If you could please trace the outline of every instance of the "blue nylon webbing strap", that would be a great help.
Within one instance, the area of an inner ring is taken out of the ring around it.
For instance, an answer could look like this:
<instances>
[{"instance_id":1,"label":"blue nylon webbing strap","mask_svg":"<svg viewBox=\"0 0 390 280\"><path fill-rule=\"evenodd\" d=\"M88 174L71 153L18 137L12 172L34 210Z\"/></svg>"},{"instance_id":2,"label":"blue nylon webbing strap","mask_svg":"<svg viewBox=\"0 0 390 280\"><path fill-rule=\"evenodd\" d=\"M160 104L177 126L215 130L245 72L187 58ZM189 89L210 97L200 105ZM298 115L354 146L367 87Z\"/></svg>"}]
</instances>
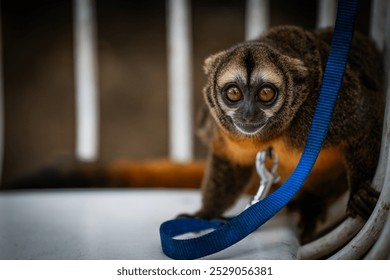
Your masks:
<instances>
[{"instance_id":1,"label":"blue nylon webbing strap","mask_svg":"<svg viewBox=\"0 0 390 280\"><path fill-rule=\"evenodd\" d=\"M174 259L195 259L218 252L236 243L254 231L271 218L285 206L293 197L307 178L317 158L320 151L328 130L339 91L341 86L353 35L354 21L357 9L357 0L339 0L335 26L322 84L306 145L297 167L293 173L283 185L270 195L250 207L237 216L225 223L200 219L178 219L167 221L160 226L160 235L163 252L168 256ZM214 231L199 237L188 239L175 239L174 237L185 233L201 231L207 229L214 229Z\"/></svg>"}]
</instances>

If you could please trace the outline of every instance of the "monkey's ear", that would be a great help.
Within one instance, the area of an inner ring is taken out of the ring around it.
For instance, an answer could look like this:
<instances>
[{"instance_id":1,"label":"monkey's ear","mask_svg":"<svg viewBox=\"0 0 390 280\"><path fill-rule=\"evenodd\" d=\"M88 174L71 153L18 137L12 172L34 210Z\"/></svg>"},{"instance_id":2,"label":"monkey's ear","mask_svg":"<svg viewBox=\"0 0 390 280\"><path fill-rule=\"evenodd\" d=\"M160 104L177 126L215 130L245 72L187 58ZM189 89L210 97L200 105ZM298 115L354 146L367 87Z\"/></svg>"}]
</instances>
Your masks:
<instances>
[{"instance_id":1,"label":"monkey's ear","mask_svg":"<svg viewBox=\"0 0 390 280\"><path fill-rule=\"evenodd\" d=\"M284 59L286 63L285 62L285 66L288 66L291 72L292 71L294 73L294 77L299 79L303 79L307 77L309 71L308 70L308 69L302 60L285 56Z\"/></svg>"},{"instance_id":2,"label":"monkey's ear","mask_svg":"<svg viewBox=\"0 0 390 280\"><path fill-rule=\"evenodd\" d=\"M203 68L206 75L208 75L215 66L217 61L219 61L222 57L225 52L223 51L222 51L215 54L211 55L205 60Z\"/></svg>"}]
</instances>

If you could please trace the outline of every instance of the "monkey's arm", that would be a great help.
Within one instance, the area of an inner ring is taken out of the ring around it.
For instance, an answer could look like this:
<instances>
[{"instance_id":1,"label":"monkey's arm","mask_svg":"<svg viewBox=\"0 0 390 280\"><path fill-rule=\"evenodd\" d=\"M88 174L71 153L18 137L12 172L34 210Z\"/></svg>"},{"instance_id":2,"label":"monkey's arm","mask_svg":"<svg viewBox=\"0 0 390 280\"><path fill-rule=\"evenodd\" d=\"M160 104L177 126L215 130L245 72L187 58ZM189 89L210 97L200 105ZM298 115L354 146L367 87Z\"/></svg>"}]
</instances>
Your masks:
<instances>
[{"instance_id":1,"label":"monkey's arm","mask_svg":"<svg viewBox=\"0 0 390 280\"><path fill-rule=\"evenodd\" d=\"M207 219L214 218L218 218L222 216L223 212L233 205L233 204L248 184L252 176L254 168L253 166L242 166L231 162L221 157L214 154L209 155L207 170L202 183L202 207L194 216Z\"/></svg>"}]
</instances>

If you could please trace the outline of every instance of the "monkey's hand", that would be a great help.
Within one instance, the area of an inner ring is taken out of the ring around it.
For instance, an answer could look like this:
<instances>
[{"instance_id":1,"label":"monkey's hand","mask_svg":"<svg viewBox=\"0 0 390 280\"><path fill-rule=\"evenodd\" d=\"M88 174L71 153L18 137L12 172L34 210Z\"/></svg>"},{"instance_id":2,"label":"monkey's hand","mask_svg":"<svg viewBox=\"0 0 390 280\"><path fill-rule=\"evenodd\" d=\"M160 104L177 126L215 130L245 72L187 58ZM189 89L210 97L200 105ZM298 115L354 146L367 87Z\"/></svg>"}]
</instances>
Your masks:
<instances>
[{"instance_id":1,"label":"monkey's hand","mask_svg":"<svg viewBox=\"0 0 390 280\"><path fill-rule=\"evenodd\" d=\"M193 214L188 214L186 213L180 214L175 218L194 218L210 220L213 219L219 220L223 222L227 222L228 220L228 218L220 216L218 217L216 217L212 215L210 215L201 211L199 211Z\"/></svg>"}]
</instances>

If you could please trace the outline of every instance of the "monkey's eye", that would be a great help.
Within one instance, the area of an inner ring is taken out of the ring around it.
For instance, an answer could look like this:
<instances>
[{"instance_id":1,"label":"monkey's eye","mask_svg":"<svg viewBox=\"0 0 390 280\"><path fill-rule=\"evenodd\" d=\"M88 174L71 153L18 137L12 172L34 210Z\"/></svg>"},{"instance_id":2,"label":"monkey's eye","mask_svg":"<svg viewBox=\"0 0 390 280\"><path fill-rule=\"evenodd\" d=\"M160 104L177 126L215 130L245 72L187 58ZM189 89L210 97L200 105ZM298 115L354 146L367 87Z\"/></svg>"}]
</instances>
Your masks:
<instances>
[{"instance_id":1,"label":"monkey's eye","mask_svg":"<svg viewBox=\"0 0 390 280\"><path fill-rule=\"evenodd\" d=\"M276 91L273 87L268 85L263 85L259 90L257 94L258 99L263 103L266 105L270 105L275 99L276 95Z\"/></svg>"},{"instance_id":2,"label":"monkey's eye","mask_svg":"<svg viewBox=\"0 0 390 280\"><path fill-rule=\"evenodd\" d=\"M237 86L230 86L230 87L226 89L225 94L226 94L226 98L231 102L237 102L241 100L242 98L242 94L240 90Z\"/></svg>"}]
</instances>

